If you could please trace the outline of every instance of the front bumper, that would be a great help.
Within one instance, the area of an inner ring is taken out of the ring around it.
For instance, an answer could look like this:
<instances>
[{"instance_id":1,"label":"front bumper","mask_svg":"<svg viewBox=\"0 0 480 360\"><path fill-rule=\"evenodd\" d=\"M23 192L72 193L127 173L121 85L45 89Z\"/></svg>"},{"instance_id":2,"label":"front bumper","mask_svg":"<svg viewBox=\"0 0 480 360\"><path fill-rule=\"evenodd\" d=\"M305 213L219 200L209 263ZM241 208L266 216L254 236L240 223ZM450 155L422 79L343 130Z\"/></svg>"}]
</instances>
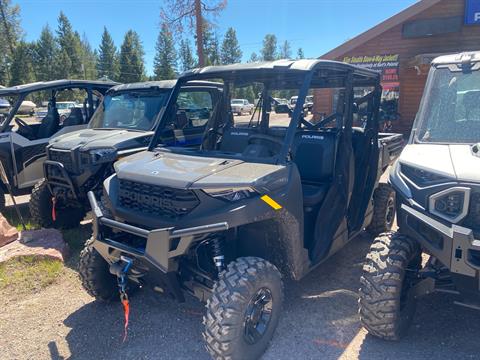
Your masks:
<instances>
[{"instance_id":1,"label":"front bumper","mask_svg":"<svg viewBox=\"0 0 480 360\"><path fill-rule=\"evenodd\" d=\"M55 195L54 187L59 187L68 189L76 200L78 196L74 183L65 167L62 163L56 161L46 160L43 164L44 171L44 175L47 181L47 185L51 193Z\"/></svg>"},{"instance_id":2,"label":"front bumper","mask_svg":"<svg viewBox=\"0 0 480 360\"><path fill-rule=\"evenodd\" d=\"M120 222L107 217L102 211L97 201L93 192L89 192L88 197L92 210L94 243L93 245L106 261L111 264L119 260L121 256L127 256L132 257L137 261L146 263L161 273L165 274L178 271L178 257L186 254L194 241L196 236L204 234L225 231L229 228L228 223L224 222L176 230L171 228L148 230ZM142 246L132 246L115 240L104 235L104 229L108 229L116 232L126 233L145 240Z\"/></svg>"},{"instance_id":3,"label":"front bumper","mask_svg":"<svg viewBox=\"0 0 480 360\"><path fill-rule=\"evenodd\" d=\"M405 204L402 204L398 215L399 217L398 221L402 232L415 239L432 255L436 258L454 274L461 275L477 279L476 284L476 290L480 290L480 284L479 280L480 276L480 239L475 239L473 231L466 227L455 225L448 226Z\"/></svg>"}]
</instances>

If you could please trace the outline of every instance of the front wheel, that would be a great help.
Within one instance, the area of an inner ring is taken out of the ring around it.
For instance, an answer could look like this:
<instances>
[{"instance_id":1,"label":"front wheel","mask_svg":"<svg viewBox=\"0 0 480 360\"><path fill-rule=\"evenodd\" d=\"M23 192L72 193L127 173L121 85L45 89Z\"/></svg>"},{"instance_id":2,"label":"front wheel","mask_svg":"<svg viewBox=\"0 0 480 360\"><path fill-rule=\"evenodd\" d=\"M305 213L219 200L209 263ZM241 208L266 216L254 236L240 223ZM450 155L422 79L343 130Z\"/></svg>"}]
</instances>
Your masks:
<instances>
[{"instance_id":1,"label":"front wheel","mask_svg":"<svg viewBox=\"0 0 480 360\"><path fill-rule=\"evenodd\" d=\"M244 257L231 262L226 270L222 271L214 285L211 298L207 302L207 312L203 320L205 326L204 335L207 349L214 359L258 359L266 350L277 326L283 302L283 286L280 273L274 265L264 259L253 257Z\"/></svg>"},{"instance_id":2,"label":"front wheel","mask_svg":"<svg viewBox=\"0 0 480 360\"><path fill-rule=\"evenodd\" d=\"M66 203L63 201L57 200L55 208L55 221L53 218L52 207L53 209L52 199L52 195L45 180L43 180L35 185L30 198L29 207L33 222L45 228L51 227L64 229L73 228L79 225L86 215L86 211L83 205L73 201Z\"/></svg>"},{"instance_id":3,"label":"front wheel","mask_svg":"<svg viewBox=\"0 0 480 360\"><path fill-rule=\"evenodd\" d=\"M396 210L395 205L395 191L389 184L379 184L379 186L375 189L373 197L373 215L372 220L368 228L368 230L372 235L377 236L380 234L391 230L395 219Z\"/></svg>"},{"instance_id":4,"label":"front wheel","mask_svg":"<svg viewBox=\"0 0 480 360\"><path fill-rule=\"evenodd\" d=\"M411 288L416 284L418 272L421 266L421 249L416 241L396 232L384 233L375 239L367 255L360 281L361 285L359 292L359 312L362 325L374 336L387 340L398 340L404 335L411 323L415 312L416 304L416 299Z\"/></svg>"},{"instance_id":5,"label":"front wheel","mask_svg":"<svg viewBox=\"0 0 480 360\"><path fill-rule=\"evenodd\" d=\"M116 277L109 272L109 265L102 257L93 246L94 239L92 238L85 243L85 248L80 252L79 269L79 275L83 286L87 293L98 300L107 302L114 301L119 299L119 295Z\"/></svg>"}]
</instances>

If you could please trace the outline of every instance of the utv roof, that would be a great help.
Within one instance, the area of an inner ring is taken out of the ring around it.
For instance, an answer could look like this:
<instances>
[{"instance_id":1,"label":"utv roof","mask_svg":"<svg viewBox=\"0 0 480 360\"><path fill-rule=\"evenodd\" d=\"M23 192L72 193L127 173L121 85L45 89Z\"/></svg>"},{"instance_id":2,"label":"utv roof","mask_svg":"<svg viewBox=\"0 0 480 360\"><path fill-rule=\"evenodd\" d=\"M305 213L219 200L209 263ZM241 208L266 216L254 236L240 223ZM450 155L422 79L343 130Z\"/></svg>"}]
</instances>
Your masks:
<instances>
[{"instance_id":1,"label":"utv roof","mask_svg":"<svg viewBox=\"0 0 480 360\"><path fill-rule=\"evenodd\" d=\"M444 65L457 64L461 64L465 62L469 63L472 62L480 62L480 51L476 51L474 52L465 52L459 53L440 56L436 58L432 61L432 66Z\"/></svg>"},{"instance_id":2,"label":"utv roof","mask_svg":"<svg viewBox=\"0 0 480 360\"><path fill-rule=\"evenodd\" d=\"M170 89L174 88L177 82L176 80L165 80L163 81L156 81L138 82L118 85L110 89L110 91L117 91L134 90L157 89Z\"/></svg>"},{"instance_id":3,"label":"utv roof","mask_svg":"<svg viewBox=\"0 0 480 360\"><path fill-rule=\"evenodd\" d=\"M38 82L5 88L0 89L0 96L13 95L18 95L18 94L34 92L34 91L59 89L69 87L76 87L76 86L84 88L88 87L103 88L107 89L119 83L111 81L101 81L79 80L70 80L64 79L62 80L57 80L45 82Z\"/></svg>"},{"instance_id":4,"label":"utv roof","mask_svg":"<svg viewBox=\"0 0 480 360\"><path fill-rule=\"evenodd\" d=\"M357 73L375 77L379 75L377 72L345 63L336 61L317 59L304 59L300 60L279 60L268 62L242 63L228 65L214 66L193 69L182 74L182 77L192 75L203 74L211 76L217 74L235 73L242 72L263 71L272 73L289 71L299 71L308 72L324 66L325 69L352 70Z\"/></svg>"},{"instance_id":5,"label":"utv roof","mask_svg":"<svg viewBox=\"0 0 480 360\"><path fill-rule=\"evenodd\" d=\"M190 78L196 79L219 78L246 82L250 80L255 80L261 82L277 79L282 76L291 75L298 78L299 75L318 70L322 71L321 77L326 78L333 78L340 76L344 77L346 73L352 72L356 78L375 81L380 79L380 74L372 70L356 66L341 62L321 59L280 60L269 62L262 62L216 66L212 66L201 68L197 68L186 72L181 75L180 79L187 80Z\"/></svg>"},{"instance_id":6,"label":"utv roof","mask_svg":"<svg viewBox=\"0 0 480 360\"><path fill-rule=\"evenodd\" d=\"M110 89L111 92L125 91L134 90L159 89L173 89L177 83L177 80L163 80L161 81L153 81L141 82L125 84L118 85ZM220 83L205 81L193 81L186 84L189 86L222 86L222 84Z\"/></svg>"}]
</instances>

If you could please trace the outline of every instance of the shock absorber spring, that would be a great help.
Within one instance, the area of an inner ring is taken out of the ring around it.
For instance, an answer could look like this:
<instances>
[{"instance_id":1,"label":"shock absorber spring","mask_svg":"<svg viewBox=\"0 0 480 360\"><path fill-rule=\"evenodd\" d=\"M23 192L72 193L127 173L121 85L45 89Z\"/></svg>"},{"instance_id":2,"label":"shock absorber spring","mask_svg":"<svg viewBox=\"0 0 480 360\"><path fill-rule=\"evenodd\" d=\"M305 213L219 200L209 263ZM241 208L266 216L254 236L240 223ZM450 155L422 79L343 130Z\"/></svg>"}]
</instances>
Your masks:
<instances>
[{"instance_id":1,"label":"shock absorber spring","mask_svg":"<svg viewBox=\"0 0 480 360\"><path fill-rule=\"evenodd\" d=\"M224 252L224 238L222 235L218 234L214 234L211 238L209 242L211 248L213 259L213 261L216 267L218 272L222 272L225 268L224 259L225 261Z\"/></svg>"}]
</instances>

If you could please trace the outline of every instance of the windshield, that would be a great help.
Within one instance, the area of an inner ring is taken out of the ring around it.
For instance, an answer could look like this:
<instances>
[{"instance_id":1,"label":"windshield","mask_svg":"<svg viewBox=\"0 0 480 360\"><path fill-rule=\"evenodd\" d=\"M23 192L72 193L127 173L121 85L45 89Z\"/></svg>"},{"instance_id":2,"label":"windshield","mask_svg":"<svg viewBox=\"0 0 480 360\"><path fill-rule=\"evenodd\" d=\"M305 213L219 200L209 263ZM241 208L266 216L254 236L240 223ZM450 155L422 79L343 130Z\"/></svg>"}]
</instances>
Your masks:
<instances>
[{"instance_id":1,"label":"windshield","mask_svg":"<svg viewBox=\"0 0 480 360\"><path fill-rule=\"evenodd\" d=\"M168 98L169 92L149 92L141 92L130 93L108 94L104 99L103 103L94 114L88 127L95 129L102 128L117 128L148 131L153 128L157 116Z\"/></svg>"},{"instance_id":2,"label":"windshield","mask_svg":"<svg viewBox=\"0 0 480 360\"><path fill-rule=\"evenodd\" d=\"M244 100L240 100L234 99L231 101L231 104L238 105L242 105L244 102Z\"/></svg>"},{"instance_id":3,"label":"windshield","mask_svg":"<svg viewBox=\"0 0 480 360\"><path fill-rule=\"evenodd\" d=\"M480 70L467 73L461 72L453 72L446 68L431 70L417 120L416 133L416 140L420 142L435 143L480 143Z\"/></svg>"}]
</instances>

